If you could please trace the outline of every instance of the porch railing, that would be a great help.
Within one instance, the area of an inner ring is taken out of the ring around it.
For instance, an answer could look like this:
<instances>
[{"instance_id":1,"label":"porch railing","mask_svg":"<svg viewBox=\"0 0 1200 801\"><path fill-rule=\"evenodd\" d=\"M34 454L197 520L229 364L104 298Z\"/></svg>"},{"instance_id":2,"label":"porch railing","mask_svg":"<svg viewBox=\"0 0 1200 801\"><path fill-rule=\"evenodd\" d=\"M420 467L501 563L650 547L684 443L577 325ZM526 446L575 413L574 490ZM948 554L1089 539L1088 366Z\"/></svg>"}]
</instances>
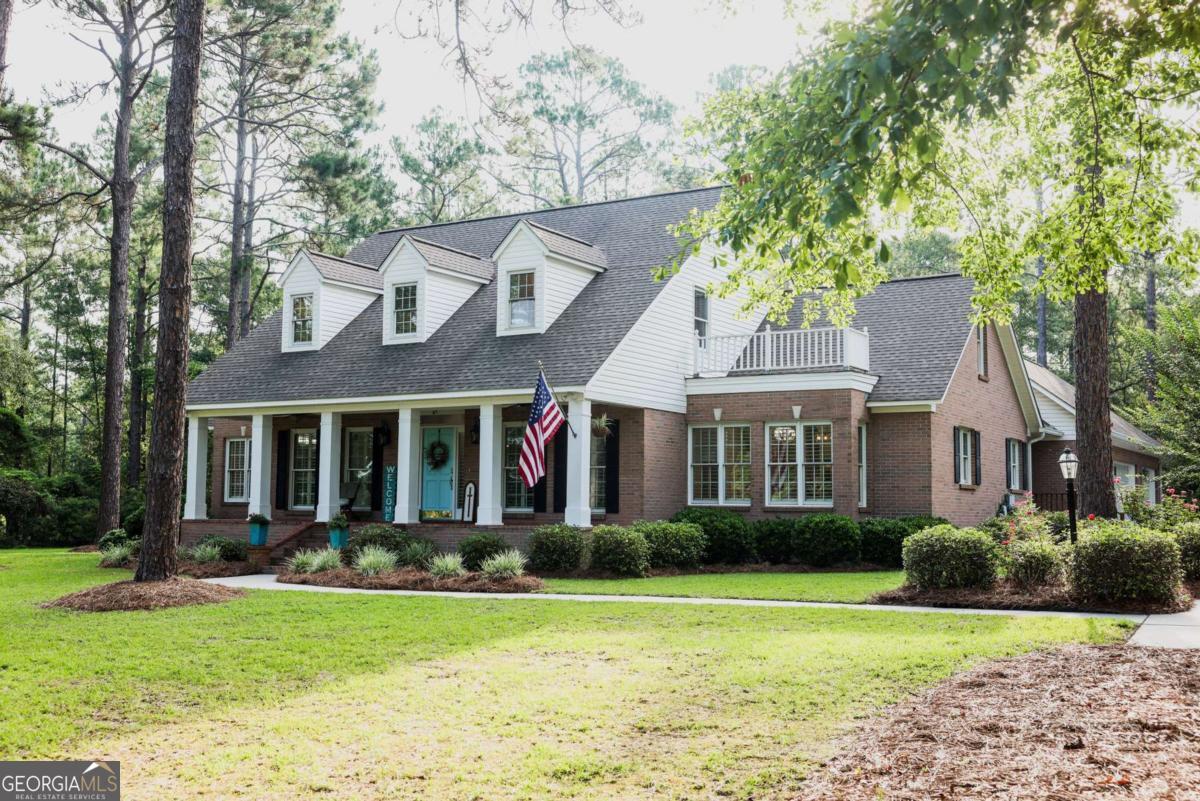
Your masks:
<instances>
[{"instance_id":1,"label":"porch railing","mask_svg":"<svg viewBox=\"0 0 1200 801\"><path fill-rule=\"evenodd\" d=\"M869 336L866 330L823 328L773 331L769 329L745 335L714 336L696 339L694 371L697 375L722 375L733 373L788 371L825 368L834 369L848 368L869 370Z\"/></svg>"}]
</instances>

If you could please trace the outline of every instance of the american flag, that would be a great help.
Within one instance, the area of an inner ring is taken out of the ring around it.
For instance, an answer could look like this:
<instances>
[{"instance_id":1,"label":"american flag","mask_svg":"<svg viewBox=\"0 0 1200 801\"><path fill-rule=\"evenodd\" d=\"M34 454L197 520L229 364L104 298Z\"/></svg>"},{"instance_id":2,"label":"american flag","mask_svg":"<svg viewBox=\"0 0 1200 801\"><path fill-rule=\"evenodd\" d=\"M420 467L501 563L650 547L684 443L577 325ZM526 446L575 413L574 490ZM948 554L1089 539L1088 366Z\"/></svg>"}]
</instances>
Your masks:
<instances>
[{"instance_id":1,"label":"american flag","mask_svg":"<svg viewBox=\"0 0 1200 801\"><path fill-rule=\"evenodd\" d=\"M563 414L552 394L543 373L539 371L539 378L535 391L519 460L518 471L526 486L532 488L545 474L545 447L565 421Z\"/></svg>"}]
</instances>

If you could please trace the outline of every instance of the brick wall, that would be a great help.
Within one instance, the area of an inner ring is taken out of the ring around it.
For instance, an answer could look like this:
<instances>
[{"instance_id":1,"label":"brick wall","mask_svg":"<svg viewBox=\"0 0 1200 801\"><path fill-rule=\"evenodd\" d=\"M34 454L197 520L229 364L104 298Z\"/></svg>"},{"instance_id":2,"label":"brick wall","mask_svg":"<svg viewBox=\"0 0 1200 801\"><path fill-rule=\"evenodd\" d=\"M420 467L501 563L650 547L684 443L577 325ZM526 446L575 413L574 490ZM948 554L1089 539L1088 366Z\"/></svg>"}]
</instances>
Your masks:
<instances>
[{"instance_id":1,"label":"brick wall","mask_svg":"<svg viewBox=\"0 0 1200 801\"><path fill-rule=\"evenodd\" d=\"M1036 494L1049 494L1056 495L1065 494L1066 486L1057 461L1064 448L1069 447L1077 451L1076 441L1072 440L1044 440L1033 445L1033 489ZM1155 456L1113 447L1113 461L1133 464L1139 473L1146 469L1153 469L1157 476L1160 472L1160 460ZM1161 485L1158 494L1161 496Z\"/></svg>"},{"instance_id":2,"label":"brick wall","mask_svg":"<svg viewBox=\"0 0 1200 801\"><path fill-rule=\"evenodd\" d=\"M932 473L930 463L931 436L930 432L931 414L922 412L872 414L868 427L868 508L863 511L876 516L899 516L913 514L929 514L932 508Z\"/></svg>"},{"instance_id":3,"label":"brick wall","mask_svg":"<svg viewBox=\"0 0 1200 801\"><path fill-rule=\"evenodd\" d=\"M687 505L687 415L649 409L644 411L638 450L633 456L643 467L643 475L641 495L642 517L649 520L668 519ZM623 470L625 464L623 452Z\"/></svg>"}]
</instances>

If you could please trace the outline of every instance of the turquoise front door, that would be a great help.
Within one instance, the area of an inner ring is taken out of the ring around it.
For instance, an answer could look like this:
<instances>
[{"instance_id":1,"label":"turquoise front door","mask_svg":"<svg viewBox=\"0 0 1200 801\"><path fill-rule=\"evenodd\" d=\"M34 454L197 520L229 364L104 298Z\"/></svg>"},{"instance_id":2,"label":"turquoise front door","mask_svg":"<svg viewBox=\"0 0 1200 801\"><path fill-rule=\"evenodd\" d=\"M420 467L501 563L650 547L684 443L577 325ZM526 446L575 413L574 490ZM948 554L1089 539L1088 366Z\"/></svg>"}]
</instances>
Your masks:
<instances>
[{"instance_id":1,"label":"turquoise front door","mask_svg":"<svg viewBox=\"0 0 1200 801\"><path fill-rule=\"evenodd\" d=\"M422 494L421 513L423 519L453 519L455 510L456 429L452 427L430 427L422 430Z\"/></svg>"}]
</instances>

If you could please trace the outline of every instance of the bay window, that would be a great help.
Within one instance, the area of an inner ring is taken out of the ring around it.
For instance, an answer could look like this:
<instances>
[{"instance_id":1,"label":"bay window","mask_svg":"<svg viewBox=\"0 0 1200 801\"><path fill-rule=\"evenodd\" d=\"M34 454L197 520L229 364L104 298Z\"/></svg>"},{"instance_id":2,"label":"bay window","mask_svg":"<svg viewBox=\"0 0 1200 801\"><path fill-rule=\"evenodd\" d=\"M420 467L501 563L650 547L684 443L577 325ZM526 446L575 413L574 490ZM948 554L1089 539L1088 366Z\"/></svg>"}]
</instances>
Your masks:
<instances>
[{"instance_id":1,"label":"bay window","mask_svg":"<svg viewBox=\"0 0 1200 801\"><path fill-rule=\"evenodd\" d=\"M689 463L690 467L689 498L692 504L748 505L750 501L750 465L751 461L750 428L749 424L724 424L691 427L689 438Z\"/></svg>"},{"instance_id":2,"label":"bay window","mask_svg":"<svg viewBox=\"0 0 1200 801\"><path fill-rule=\"evenodd\" d=\"M773 506L804 505L831 506L833 501L832 440L832 425L828 422L767 424L767 504Z\"/></svg>"}]
</instances>

